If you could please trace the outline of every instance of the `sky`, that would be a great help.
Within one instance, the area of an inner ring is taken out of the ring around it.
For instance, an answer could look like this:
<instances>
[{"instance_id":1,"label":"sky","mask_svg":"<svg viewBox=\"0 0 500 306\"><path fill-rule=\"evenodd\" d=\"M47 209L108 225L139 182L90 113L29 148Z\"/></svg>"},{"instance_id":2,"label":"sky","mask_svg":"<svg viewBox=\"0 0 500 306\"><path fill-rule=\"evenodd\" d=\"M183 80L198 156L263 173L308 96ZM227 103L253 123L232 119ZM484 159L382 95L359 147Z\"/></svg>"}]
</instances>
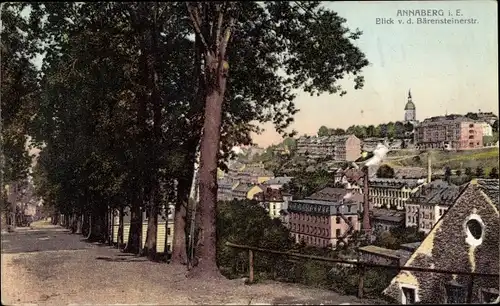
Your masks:
<instances>
[{"instance_id":1,"label":"sky","mask_svg":"<svg viewBox=\"0 0 500 306\"><path fill-rule=\"evenodd\" d=\"M403 121L404 111L409 88L416 107L417 120L422 120L428 117L453 113L464 114L470 111L491 111L498 115L498 58L497 1L380 1L358 2L325 2L325 7L333 10L347 20L346 25L353 30L358 28L364 33L356 43L370 61L370 65L364 69L365 85L362 90L354 90L351 81L344 84L349 93L342 97L335 95L312 96L301 92L296 99L296 105L301 111L295 115L295 121L291 127L301 135L306 134L311 135L316 134L320 126L324 125L331 128L346 128L354 124L362 125L377 124L393 121ZM398 10L415 10L418 9L443 9L446 15L450 12L456 14L459 9L462 16L453 18L476 18L476 24L416 24L416 17L412 17L414 24L405 23L411 17L397 17ZM272 123L260 126L266 130L260 135L253 135L254 142L264 147L282 140L280 135L276 133ZM394 18L395 24L376 24L376 18ZM398 19L402 20L404 24L399 24Z\"/></svg>"}]
</instances>

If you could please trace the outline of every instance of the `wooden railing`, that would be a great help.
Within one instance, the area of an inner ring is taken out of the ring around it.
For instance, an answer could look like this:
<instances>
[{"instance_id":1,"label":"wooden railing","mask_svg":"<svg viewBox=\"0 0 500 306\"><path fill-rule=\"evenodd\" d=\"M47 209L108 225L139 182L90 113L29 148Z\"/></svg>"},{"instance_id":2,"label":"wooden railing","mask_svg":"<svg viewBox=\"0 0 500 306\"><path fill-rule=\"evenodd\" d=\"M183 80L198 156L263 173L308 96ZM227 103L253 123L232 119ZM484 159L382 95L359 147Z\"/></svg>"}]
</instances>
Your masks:
<instances>
[{"instance_id":1,"label":"wooden railing","mask_svg":"<svg viewBox=\"0 0 500 306\"><path fill-rule=\"evenodd\" d=\"M382 268L400 271L404 271L423 272L444 274L451 275L467 275L472 277L469 286L467 296L467 303L471 303L473 286L475 277L494 277L498 278L500 275L497 273L480 273L460 271L452 271L439 269L435 269L415 267L408 267L392 265L387 265L358 261L353 261L303 254L292 252L287 252L249 246L236 244L227 241L226 246L234 248L248 251L249 265L249 270L248 283L254 283L254 252L259 252L269 254L283 255L289 257L301 258L323 262L347 264L357 266L359 275L357 296L363 299L364 291L364 283L366 268Z\"/></svg>"}]
</instances>

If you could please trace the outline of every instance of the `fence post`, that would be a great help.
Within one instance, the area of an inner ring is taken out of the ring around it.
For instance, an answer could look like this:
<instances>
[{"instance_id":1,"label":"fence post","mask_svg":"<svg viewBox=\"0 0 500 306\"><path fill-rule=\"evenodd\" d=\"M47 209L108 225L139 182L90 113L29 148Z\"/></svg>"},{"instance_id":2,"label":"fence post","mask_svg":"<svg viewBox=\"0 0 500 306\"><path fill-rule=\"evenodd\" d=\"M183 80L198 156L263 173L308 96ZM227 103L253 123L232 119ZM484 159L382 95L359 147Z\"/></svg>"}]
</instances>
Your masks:
<instances>
[{"instance_id":1,"label":"fence post","mask_svg":"<svg viewBox=\"0 0 500 306\"><path fill-rule=\"evenodd\" d=\"M474 276L472 273L468 288L467 299L467 304L471 304L473 292L474 280Z\"/></svg>"},{"instance_id":2,"label":"fence post","mask_svg":"<svg viewBox=\"0 0 500 306\"><path fill-rule=\"evenodd\" d=\"M365 272L366 268L364 264L360 264L358 267L359 272L358 289L358 298L363 298L364 288L364 284Z\"/></svg>"},{"instance_id":3,"label":"fence post","mask_svg":"<svg viewBox=\"0 0 500 306\"><path fill-rule=\"evenodd\" d=\"M253 283L254 279L254 267L253 256L253 252L250 248L249 251L249 284Z\"/></svg>"}]
</instances>

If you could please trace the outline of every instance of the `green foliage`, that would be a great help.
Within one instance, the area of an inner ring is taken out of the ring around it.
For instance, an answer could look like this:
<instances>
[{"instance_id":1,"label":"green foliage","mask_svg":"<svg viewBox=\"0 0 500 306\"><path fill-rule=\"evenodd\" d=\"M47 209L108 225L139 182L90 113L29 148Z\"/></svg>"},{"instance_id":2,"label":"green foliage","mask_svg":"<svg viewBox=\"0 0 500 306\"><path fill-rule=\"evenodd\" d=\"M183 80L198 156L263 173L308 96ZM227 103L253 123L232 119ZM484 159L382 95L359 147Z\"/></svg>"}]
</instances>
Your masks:
<instances>
[{"instance_id":1,"label":"green foliage","mask_svg":"<svg viewBox=\"0 0 500 306\"><path fill-rule=\"evenodd\" d=\"M0 182L2 193L4 184L25 178L31 162L31 158L25 148L31 120L34 113L34 107L39 88L36 69L31 61L35 50L33 43L27 32L28 21L20 16L23 6L19 3L3 3L0 12L2 21L1 40L1 64L0 62L2 80L0 93L1 107L1 128L0 147L3 153L0 157L0 166L3 176Z\"/></svg>"},{"instance_id":2,"label":"green foliage","mask_svg":"<svg viewBox=\"0 0 500 306\"><path fill-rule=\"evenodd\" d=\"M235 257L237 266L248 267L247 253L243 251L226 246L226 242L284 251L291 249L293 245L288 229L284 227L278 219L272 220L266 211L255 202L246 200L242 201L237 200L228 202L219 202L218 206L217 221L217 255L218 265L232 277L239 275L237 269L234 269ZM278 271L280 266L285 269L283 265L286 264L280 256L272 255L258 254L255 263L255 271L261 273L268 271Z\"/></svg>"},{"instance_id":3,"label":"green foliage","mask_svg":"<svg viewBox=\"0 0 500 306\"><path fill-rule=\"evenodd\" d=\"M476 177L481 178L484 176L484 171L483 167L479 166L476 169L475 173Z\"/></svg>"},{"instance_id":4,"label":"green foliage","mask_svg":"<svg viewBox=\"0 0 500 306\"><path fill-rule=\"evenodd\" d=\"M395 228L391 228L390 231L384 231L378 234L373 244L377 246L395 250L399 249L401 244L417 242L423 241L426 235L422 232L419 232L417 227L399 227Z\"/></svg>"},{"instance_id":5,"label":"green foliage","mask_svg":"<svg viewBox=\"0 0 500 306\"><path fill-rule=\"evenodd\" d=\"M328 172L324 170L320 170L313 172L308 172L304 171L298 172L292 174L293 178L290 182L284 186L284 190L292 194L297 198L302 198L308 196L322 188L329 186L333 186L334 179L333 174Z\"/></svg>"},{"instance_id":6,"label":"green foliage","mask_svg":"<svg viewBox=\"0 0 500 306\"><path fill-rule=\"evenodd\" d=\"M394 169L388 165L384 164L377 169L376 176L379 178L394 178L395 172L394 174Z\"/></svg>"},{"instance_id":7,"label":"green foliage","mask_svg":"<svg viewBox=\"0 0 500 306\"><path fill-rule=\"evenodd\" d=\"M494 168L491 169L489 174L489 178L494 179L498 179L499 177L498 169L494 167Z\"/></svg>"}]
</instances>

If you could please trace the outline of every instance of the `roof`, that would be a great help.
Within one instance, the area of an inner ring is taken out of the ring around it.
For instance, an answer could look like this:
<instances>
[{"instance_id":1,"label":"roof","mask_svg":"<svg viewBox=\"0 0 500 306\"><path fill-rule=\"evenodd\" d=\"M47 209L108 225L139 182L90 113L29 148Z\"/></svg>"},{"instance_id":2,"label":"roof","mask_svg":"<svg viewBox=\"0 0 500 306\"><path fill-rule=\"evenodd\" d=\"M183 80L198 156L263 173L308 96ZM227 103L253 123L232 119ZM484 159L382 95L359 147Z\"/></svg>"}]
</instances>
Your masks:
<instances>
[{"instance_id":1,"label":"roof","mask_svg":"<svg viewBox=\"0 0 500 306\"><path fill-rule=\"evenodd\" d=\"M395 188L400 189L405 187L413 189L414 188L422 184L418 179L407 179L387 178L373 178L369 180L369 186L371 187L382 188Z\"/></svg>"},{"instance_id":2,"label":"roof","mask_svg":"<svg viewBox=\"0 0 500 306\"><path fill-rule=\"evenodd\" d=\"M264 183L266 185L280 185L289 183L293 178L294 177L276 177L269 180Z\"/></svg>"},{"instance_id":3,"label":"roof","mask_svg":"<svg viewBox=\"0 0 500 306\"><path fill-rule=\"evenodd\" d=\"M305 198L307 199L318 200L328 201L332 201L336 202L343 198L349 191L345 189L341 188L326 187Z\"/></svg>"},{"instance_id":4,"label":"roof","mask_svg":"<svg viewBox=\"0 0 500 306\"><path fill-rule=\"evenodd\" d=\"M369 245L367 246L361 247L358 249L359 251L372 253L389 257L396 258L398 259L403 257L404 258L411 254L409 252L405 250L394 250L380 247L373 245Z\"/></svg>"},{"instance_id":5,"label":"roof","mask_svg":"<svg viewBox=\"0 0 500 306\"><path fill-rule=\"evenodd\" d=\"M477 179L476 182L479 187L496 206L499 207L499 180L497 179Z\"/></svg>"},{"instance_id":6,"label":"roof","mask_svg":"<svg viewBox=\"0 0 500 306\"><path fill-rule=\"evenodd\" d=\"M370 210L371 217L370 215L371 220L372 219L376 219L384 221L395 222L403 222L405 219L405 213L402 211L398 211L387 209L378 208L374 208Z\"/></svg>"},{"instance_id":7,"label":"roof","mask_svg":"<svg viewBox=\"0 0 500 306\"><path fill-rule=\"evenodd\" d=\"M410 100L406 103L404 111L405 110L415 110L416 108L414 103Z\"/></svg>"},{"instance_id":8,"label":"roof","mask_svg":"<svg viewBox=\"0 0 500 306\"><path fill-rule=\"evenodd\" d=\"M478 179L472 181L464 186L460 186L461 191L455 202L433 227L429 233L404 265L408 267L419 267L423 268L434 267L442 270L462 272L491 273L498 270L499 260L499 238L498 233L499 229L498 188L499 180L490 180ZM465 284L470 280L465 276L440 275L434 279L425 273L421 274L408 271L400 271L384 291L385 294L397 299L399 295L399 285L404 284L418 284L422 293L421 302L426 304L431 302L442 303L444 300L436 301L436 290L443 292L439 289L440 283L456 279L460 284ZM466 225L471 218L480 218L482 222L481 231L482 239L475 239ZM498 277L488 279L492 287L498 287ZM433 292L427 294L428 290Z\"/></svg>"},{"instance_id":9,"label":"roof","mask_svg":"<svg viewBox=\"0 0 500 306\"><path fill-rule=\"evenodd\" d=\"M255 185L247 184L240 183L232 189L233 191L240 192L247 192Z\"/></svg>"},{"instance_id":10,"label":"roof","mask_svg":"<svg viewBox=\"0 0 500 306\"><path fill-rule=\"evenodd\" d=\"M407 203L416 204L437 205L441 205L450 206L454 204L457 199L460 195L462 190L466 187L466 185L458 186L454 185L442 180L436 180L423 186L416 192L410 196Z\"/></svg>"}]
</instances>

